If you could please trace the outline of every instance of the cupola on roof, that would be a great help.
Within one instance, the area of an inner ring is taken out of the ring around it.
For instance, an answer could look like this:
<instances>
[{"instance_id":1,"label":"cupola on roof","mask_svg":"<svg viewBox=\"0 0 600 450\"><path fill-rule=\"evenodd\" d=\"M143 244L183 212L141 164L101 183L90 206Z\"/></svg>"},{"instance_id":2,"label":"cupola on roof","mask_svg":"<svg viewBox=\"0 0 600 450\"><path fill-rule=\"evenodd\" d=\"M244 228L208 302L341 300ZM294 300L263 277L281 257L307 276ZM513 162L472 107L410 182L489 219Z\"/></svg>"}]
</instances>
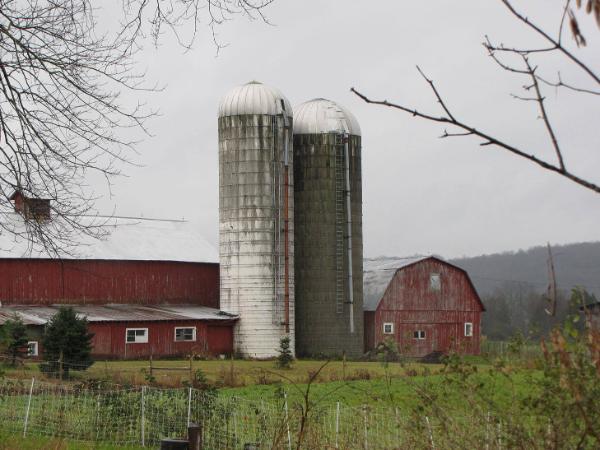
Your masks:
<instances>
[{"instance_id":1,"label":"cupola on roof","mask_svg":"<svg viewBox=\"0 0 600 450\"><path fill-rule=\"evenodd\" d=\"M351 112L342 106L330 100L318 98L306 102L295 108L293 126L294 134L315 134L337 132L360 136L361 132L358 122Z\"/></svg>"},{"instance_id":2,"label":"cupola on roof","mask_svg":"<svg viewBox=\"0 0 600 450\"><path fill-rule=\"evenodd\" d=\"M278 89L268 86L256 81L252 81L248 83L234 88L227 93L222 99L219 106L219 117L242 115L253 115L257 114L276 115L284 114L284 109L287 116L292 117L292 109L291 105L287 99Z\"/></svg>"}]
</instances>

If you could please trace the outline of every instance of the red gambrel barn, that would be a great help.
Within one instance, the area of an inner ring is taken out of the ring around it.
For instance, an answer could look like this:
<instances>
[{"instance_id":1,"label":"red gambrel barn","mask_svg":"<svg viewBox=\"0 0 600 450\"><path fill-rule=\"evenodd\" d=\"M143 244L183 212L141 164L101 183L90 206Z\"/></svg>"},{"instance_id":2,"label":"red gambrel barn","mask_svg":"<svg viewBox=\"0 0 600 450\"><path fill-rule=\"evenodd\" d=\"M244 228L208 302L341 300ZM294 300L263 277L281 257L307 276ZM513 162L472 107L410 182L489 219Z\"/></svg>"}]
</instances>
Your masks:
<instances>
[{"instance_id":1,"label":"red gambrel barn","mask_svg":"<svg viewBox=\"0 0 600 450\"><path fill-rule=\"evenodd\" d=\"M94 333L93 356L103 358L135 358L197 354L230 354L233 350L233 328L238 317L219 310L219 271L217 251L197 234L198 227L189 222L118 218L108 219L105 228L107 235L99 240L84 236L70 254L52 257L43 249L30 246L27 240L22 215L9 214L12 225L23 237L5 232L0 235L0 325L16 312L29 327L32 353L41 354L39 342L44 326L62 304L72 306L79 315L88 319L90 332ZM40 226L53 226L51 222Z\"/></svg>"},{"instance_id":2,"label":"red gambrel barn","mask_svg":"<svg viewBox=\"0 0 600 450\"><path fill-rule=\"evenodd\" d=\"M405 355L415 357L435 356L452 351L468 354L478 354L480 350L481 314L485 309L477 292L466 271L435 256L395 259L366 259L364 278L365 279L364 326L365 351L369 351L389 339L394 339L400 352Z\"/></svg>"}]
</instances>

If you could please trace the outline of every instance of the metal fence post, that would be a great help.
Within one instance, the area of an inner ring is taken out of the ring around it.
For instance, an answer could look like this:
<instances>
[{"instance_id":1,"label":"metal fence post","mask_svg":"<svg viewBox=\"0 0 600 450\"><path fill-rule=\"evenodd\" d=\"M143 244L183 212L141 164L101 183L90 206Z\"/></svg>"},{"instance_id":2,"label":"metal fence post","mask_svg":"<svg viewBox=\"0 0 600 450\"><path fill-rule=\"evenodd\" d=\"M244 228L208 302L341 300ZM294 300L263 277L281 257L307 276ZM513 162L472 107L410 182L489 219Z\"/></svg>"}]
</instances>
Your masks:
<instances>
[{"instance_id":1,"label":"metal fence post","mask_svg":"<svg viewBox=\"0 0 600 450\"><path fill-rule=\"evenodd\" d=\"M145 396L146 386L143 386L141 392L141 445L145 447Z\"/></svg>"},{"instance_id":2,"label":"metal fence post","mask_svg":"<svg viewBox=\"0 0 600 450\"><path fill-rule=\"evenodd\" d=\"M364 450L368 450L368 433L367 414L367 409L366 405L363 405L364 425Z\"/></svg>"},{"instance_id":3,"label":"metal fence post","mask_svg":"<svg viewBox=\"0 0 600 450\"><path fill-rule=\"evenodd\" d=\"M24 422L23 437L27 436L26 435L28 424L30 412L30 408L32 399L32 395L34 384L35 379L36 378L32 377L31 383L28 400L25 417Z\"/></svg>"},{"instance_id":4,"label":"metal fence post","mask_svg":"<svg viewBox=\"0 0 600 450\"><path fill-rule=\"evenodd\" d=\"M335 449L339 448L339 429L340 409L340 402L338 401L336 405L336 412L335 433Z\"/></svg>"},{"instance_id":5,"label":"metal fence post","mask_svg":"<svg viewBox=\"0 0 600 450\"><path fill-rule=\"evenodd\" d=\"M188 392L188 400L187 419L187 427L190 427L191 419L191 413L192 393L192 387L189 387Z\"/></svg>"},{"instance_id":6,"label":"metal fence post","mask_svg":"<svg viewBox=\"0 0 600 450\"><path fill-rule=\"evenodd\" d=\"M429 419L426 415L425 418L425 419L427 426L429 436L431 447L432 450L435 450L435 446L433 437L432 430Z\"/></svg>"},{"instance_id":7,"label":"metal fence post","mask_svg":"<svg viewBox=\"0 0 600 450\"><path fill-rule=\"evenodd\" d=\"M486 429L486 434L485 432L486 438L485 450L489 450L490 436L490 413L488 410L487 414Z\"/></svg>"},{"instance_id":8,"label":"metal fence post","mask_svg":"<svg viewBox=\"0 0 600 450\"><path fill-rule=\"evenodd\" d=\"M288 450L291 450L291 438L289 420L288 409L287 394L284 390L284 397L285 401L284 405L285 409L285 417L287 429L288 446Z\"/></svg>"}]
</instances>

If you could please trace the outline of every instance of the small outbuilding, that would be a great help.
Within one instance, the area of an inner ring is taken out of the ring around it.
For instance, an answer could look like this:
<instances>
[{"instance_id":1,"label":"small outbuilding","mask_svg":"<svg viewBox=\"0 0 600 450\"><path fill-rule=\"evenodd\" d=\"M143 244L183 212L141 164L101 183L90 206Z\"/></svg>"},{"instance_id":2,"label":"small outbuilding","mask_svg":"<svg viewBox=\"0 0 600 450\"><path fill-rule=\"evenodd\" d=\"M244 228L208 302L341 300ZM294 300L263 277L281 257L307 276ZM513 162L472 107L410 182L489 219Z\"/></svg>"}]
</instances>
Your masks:
<instances>
[{"instance_id":1,"label":"small outbuilding","mask_svg":"<svg viewBox=\"0 0 600 450\"><path fill-rule=\"evenodd\" d=\"M366 259L365 264L364 343L366 352L372 350L379 344L391 339L396 343L401 354L413 357L423 357L442 354L454 351L466 354L478 354L480 350L481 314L485 309L477 292L466 271L437 257L427 256L397 259Z\"/></svg>"},{"instance_id":2,"label":"small outbuilding","mask_svg":"<svg viewBox=\"0 0 600 450\"><path fill-rule=\"evenodd\" d=\"M87 319L89 332L93 334L92 343L92 356L97 359L136 359L140 358L185 356L191 354L204 356L208 355L231 354L233 350L233 330L237 317L210 307L191 305L167 305L145 306L125 304L111 304L107 305L70 305L80 317ZM59 310L60 305L44 306L27 306L20 305L0 308L0 326L8 319L19 317L28 328L30 356L36 358L44 352L41 342L44 327Z\"/></svg>"}]
</instances>

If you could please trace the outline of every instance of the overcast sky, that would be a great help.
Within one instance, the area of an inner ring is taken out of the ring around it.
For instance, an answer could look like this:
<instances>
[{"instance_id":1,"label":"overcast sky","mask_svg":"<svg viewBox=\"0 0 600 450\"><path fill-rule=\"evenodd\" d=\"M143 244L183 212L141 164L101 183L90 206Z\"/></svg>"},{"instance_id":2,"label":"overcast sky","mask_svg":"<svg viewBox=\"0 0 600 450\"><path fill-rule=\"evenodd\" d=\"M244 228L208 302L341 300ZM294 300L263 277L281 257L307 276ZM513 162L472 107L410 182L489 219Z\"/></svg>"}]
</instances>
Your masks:
<instances>
[{"instance_id":1,"label":"overcast sky","mask_svg":"<svg viewBox=\"0 0 600 450\"><path fill-rule=\"evenodd\" d=\"M254 79L279 88L294 105L321 96L343 104L355 114L363 131L363 192L364 248L366 256L428 254L456 257L525 248L550 242L555 244L599 239L600 196L499 149L481 146L472 138L437 139L444 130L439 125L419 121L399 111L367 105L349 91L352 86L374 98L400 102L433 113L441 113L430 92L414 67L418 64L434 81L458 117L552 161L553 153L533 102L520 102L510 97L525 81L498 69L480 45L487 33L491 39L518 46L541 44L525 27L510 16L498 0L396 1L277 0L265 11L273 25L237 18L218 29L220 40L230 44L217 55L208 30L201 30L194 48L186 53L167 33L156 50L149 42L137 59L149 82L165 85L164 91L141 96L162 114L148 123L153 136L140 143L135 161L143 167L124 167L127 177L114 180L113 198L106 196L96 204L100 212L163 218L185 218L198 222L198 231L216 246L218 239L218 176L217 109L220 98L231 88ZM578 174L600 184L600 144L598 99L546 88L550 118L555 123L568 166ZM516 1L545 26L557 31L561 1ZM538 60L551 79L559 68L564 79L586 82L584 77L557 58ZM600 31L588 27L589 48L575 51L598 69L600 65ZM138 100L139 94L125 93L125 101ZM92 182L100 194L106 191L101 183Z\"/></svg>"}]
</instances>

